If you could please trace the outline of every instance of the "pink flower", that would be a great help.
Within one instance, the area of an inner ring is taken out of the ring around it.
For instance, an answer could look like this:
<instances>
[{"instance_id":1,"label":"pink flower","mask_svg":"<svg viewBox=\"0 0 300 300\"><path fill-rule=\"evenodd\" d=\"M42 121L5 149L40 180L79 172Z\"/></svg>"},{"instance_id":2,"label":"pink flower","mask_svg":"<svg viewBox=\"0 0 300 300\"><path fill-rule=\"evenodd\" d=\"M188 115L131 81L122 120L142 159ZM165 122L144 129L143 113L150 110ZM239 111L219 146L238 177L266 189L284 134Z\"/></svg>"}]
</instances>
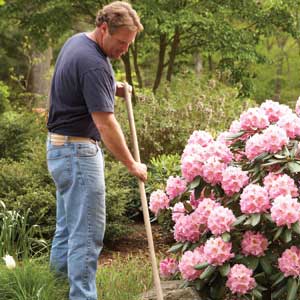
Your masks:
<instances>
[{"instance_id":1,"label":"pink flower","mask_svg":"<svg viewBox=\"0 0 300 300\"><path fill-rule=\"evenodd\" d=\"M206 227L205 225L200 223L200 221L197 217L197 216L194 211L194 213L193 213L189 215L182 216L178 218L174 226L174 239L179 242L186 242L184 241L197 242L200 238L200 237L203 233L205 231Z\"/></svg>"},{"instance_id":2,"label":"pink flower","mask_svg":"<svg viewBox=\"0 0 300 300\"><path fill-rule=\"evenodd\" d=\"M202 166L203 166L202 162L197 159L196 157L190 156L189 157L185 157L182 161L181 170L183 176L188 182L192 182L195 177L200 175L201 177L202 173Z\"/></svg>"},{"instance_id":3,"label":"pink flower","mask_svg":"<svg viewBox=\"0 0 300 300\"><path fill-rule=\"evenodd\" d=\"M165 193L161 190L158 190L154 192L150 195L149 209L156 215L158 214L159 210L164 209L169 207L170 200Z\"/></svg>"},{"instance_id":4,"label":"pink flower","mask_svg":"<svg viewBox=\"0 0 300 300\"><path fill-rule=\"evenodd\" d=\"M219 158L219 160L227 164L231 162L233 158L233 155L228 147L224 144L220 142L216 141L209 144L208 145L205 149L205 151L207 154L206 160L210 157L215 157Z\"/></svg>"},{"instance_id":5,"label":"pink flower","mask_svg":"<svg viewBox=\"0 0 300 300\"><path fill-rule=\"evenodd\" d=\"M192 213L196 215L200 225L201 224L207 225L208 219L211 213L216 207L220 206L220 204L209 198L204 198L198 205L198 206L194 212L195 213Z\"/></svg>"},{"instance_id":6,"label":"pink flower","mask_svg":"<svg viewBox=\"0 0 300 300\"><path fill-rule=\"evenodd\" d=\"M288 144L289 139L287 135L285 130L276 125L270 125L268 128L263 131L263 137L265 145L266 151L271 153L275 153L282 149L284 145Z\"/></svg>"},{"instance_id":7,"label":"pink flower","mask_svg":"<svg viewBox=\"0 0 300 300\"><path fill-rule=\"evenodd\" d=\"M262 129L266 128L269 124L269 121L267 116L263 110L259 108L250 108L245 112L241 114L240 119L241 128L244 130Z\"/></svg>"},{"instance_id":8,"label":"pink flower","mask_svg":"<svg viewBox=\"0 0 300 300\"><path fill-rule=\"evenodd\" d=\"M240 203L241 211L246 214L260 213L265 212L270 208L270 203L267 191L265 188L260 186L256 184L249 184L249 185L245 187L241 195L240 199Z\"/></svg>"},{"instance_id":9,"label":"pink flower","mask_svg":"<svg viewBox=\"0 0 300 300\"><path fill-rule=\"evenodd\" d=\"M179 202L175 204L172 210L172 219L174 222L178 222L177 221L180 217L185 215L186 213L186 211L183 203L181 202Z\"/></svg>"},{"instance_id":10,"label":"pink flower","mask_svg":"<svg viewBox=\"0 0 300 300\"><path fill-rule=\"evenodd\" d=\"M286 277L291 276L295 277L299 277L300 275L300 249L293 245L290 249L286 249L278 260L278 262L279 268L284 275Z\"/></svg>"},{"instance_id":11,"label":"pink flower","mask_svg":"<svg viewBox=\"0 0 300 300\"><path fill-rule=\"evenodd\" d=\"M295 138L296 136L300 136L300 119L296 114L290 113L291 114L287 114L281 117L277 123L277 124L280 128L284 129L286 133L289 138Z\"/></svg>"},{"instance_id":12,"label":"pink flower","mask_svg":"<svg viewBox=\"0 0 300 300\"><path fill-rule=\"evenodd\" d=\"M238 167L230 166L229 165L222 173L222 180L221 182L223 190L225 191L226 195L230 196L237 192L239 192L241 189L243 187L248 183L249 179L246 171L242 171L242 169Z\"/></svg>"},{"instance_id":13,"label":"pink flower","mask_svg":"<svg viewBox=\"0 0 300 300\"><path fill-rule=\"evenodd\" d=\"M169 278L173 275L179 270L178 268L178 264L176 260L172 258L166 258L160 262L160 273L163 278Z\"/></svg>"},{"instance_id":14,"label":"pink flower","mask_svg":"<svg viewBox=\"0 0 300 300\"><path fill-rule=\"evenodd\" d=\"M200 276L203 271L204 270L197 270L194 268L197 264L201 264L206 262L206 259L203 250L203 246L197 248L193 251L186 251L183 255L180 261L179 265L179 269L183 278L184 279L190 281L194 280Z\"/></svg>"},{"instance_id":15,"label":"pink flower","mask_svg":"<svg viewBox=\"0 0 300 300\"><path fill-rule=\"evenodd\" d=\"M231 291L233 293L242 295L245 294L254 288L256 285L255 279L252 277L253 271L245 266L241 264L235 264L231 269L228 275L228 279L226 283L226 285Z\"/></svg>"},{"instance_id":16,"label":"pink flower","mask_svg":"<svg viewBox=\"0 0 300 300\"><path fill-rule=\"evenodd\" d=\"M246 157L250 160L252 160L257 156L261 154L266 151L266 147L264 139L264 136L261 134L256 133L246 141L245 147L245 151Z\"/></svg>"},{"instance_id":17,"label":"pink flower","mask_svg":"<svg viewBox=\"0 0 300 300\"><path fill-rule=\"evenodd\" d=\"M186 187L186 181L181 179L179 176L173 177L174 176L170 176L167 181L166 192L169 197L170 201L179 195L180 195L185 191Z\"/></svg>"},{"instance_id":18,"label":"pink flower","mask_svg":"<svg viewBox=\"0 0 300 300\"><path fill-rule=\"evenodd\" d=\"M231 123L229 131L231 133L239 133L242 129L241 130L241 125L240 121L235 120Z\"/></svg>"},{"instance_id":19,"label":"pink flower","mask_svg":"<svg viewBox=\"0 0 300 300\"><path fill-rule=\"evenodd\" d=\"M195 199L195 196L194 191L191 192L190 197L190 203L192 206L192 207L196 209L201 201L204 200L205 196L205 189L203 189L199 198L197 199ZM210 199L215 200L215 195L213 191L211 191L209 197Z\"/></svg>"},{"instance_id":20,"label":"pink flower","mask_svg":"<svg viewBox=\"0 0 300 300\"><path fill-rule=\"evenodd\" d=\"M300 117L300 96L297 100L296 104L295 111L298 117Z\"/></svg>"},{"instance_id":21,"label":"pink flower","mask_svg":"<svg viewBox=\"0 0 300 300\"><path fill-rule=\"evenodd\" d=\"M204 253L206 257L208 263L213 265L216 266L222 265L227 261L233 257L234 257L234 255L231 251L232 245L230 242L226 242L220 237L215 238L211 237L211 238L207 240L204 246Z\"/></svg>"},{"instance_id":22,"label":"pink flower","mask_svg":"<svg viewBox=\"0 0 300 300\"><path fill-rule=\"evenodd\" d=\"M277 122L279 119L280 118L285 115L292 112L290 108L287 106L271 100L266 100L265 102L260 105L262 106L260 106L268 117L268 119L270 122L271 123Z\"/></svg>"},{"instance_id":23,"label":"pink flower","mask_svg":"<svg viewBox=\"0 0 300 300\"><path fill-rule=\"evenodd\" d=\"M204 131L198 130L200 131L194 131L190 137L189 136L188 144L198 144L204 147L206 147L209 143L213 142L213 140L212 136L208 133Z\"/></svg>"},{"instance_id":24,"label":"pink flower","mask_svg":"<svg viewBox=\"0 0 300 300\"><path fill-rule=\"evenodd\" d=\"M268 241L266 237L260 233L256 233L252 231L246 231L244 234L243 239L241 243L242 249L242 253L246 255L246 256L251 255L261 257L259 256L263 256L268 247Z\"/></svg>"},{"instance_id":25,"label":"pink flower","mask_svg":"<svg viewBox=\"0 0 300 300\"><path fill-rule=\"evenodd\" d=\"M293 179L286 174L279 174L269 173L264 179L264 185L267 190L269 194L270 199L273 199L277 197L282 195L283 196L290 195L293 197L297 197L298 195L298 190L295 183Z\"/></svg>"},{"instance_id":26,"label":"pink flower","mask_svg":"<svg viewBox=\"0 0 300 300\"><path fill-rule=\"evenodd\" d=\"M291 225L299 220L300 212L300 204L297 200L296 198L292 198L289 194L285 196L279 196L275 198L272 204L271 211L271 217L274 222L279 226L287 225L288 228L291 228Z\"/></svg>"},{"instance_id":27,"label":"pink flower","mask_svg":"<svg viewBox=\"0 0 300 300\"><path fill-rule=\"evenodd\" d=\"M232 225L236 220L235 216L231 210L222 206L218 206L211 212L208 218L207 225L210 231L215 235L220 235L224 233L225 232L230 232Z\"/></svg>"},{"instance_id":28,"label":"pink flower","mask_svg":"<svg viewBox=\"0 0 300 300\"><path fill-rule=\"evenodd\" d=\"M203 165L202 172L202 176L205 181L214 185L222 181L222 173L225 168L226 168L226 164L220 161L218 157L213 156L209 158L208 158L206 162Z\"/></svg>"},{"instance_id":29,"label":"pink flower","mask_svg":"<svg viewBox=\"0 0 300 300\"><path fill-rule=\"evenodd\" d=\"M232 133L228 131L223 131L225 132L221 132L218 136L216 140L218 142L225 144L226 146L230 146L233 142L233 140L228 139L232 134Z\"/></svg>"}]
</instances>

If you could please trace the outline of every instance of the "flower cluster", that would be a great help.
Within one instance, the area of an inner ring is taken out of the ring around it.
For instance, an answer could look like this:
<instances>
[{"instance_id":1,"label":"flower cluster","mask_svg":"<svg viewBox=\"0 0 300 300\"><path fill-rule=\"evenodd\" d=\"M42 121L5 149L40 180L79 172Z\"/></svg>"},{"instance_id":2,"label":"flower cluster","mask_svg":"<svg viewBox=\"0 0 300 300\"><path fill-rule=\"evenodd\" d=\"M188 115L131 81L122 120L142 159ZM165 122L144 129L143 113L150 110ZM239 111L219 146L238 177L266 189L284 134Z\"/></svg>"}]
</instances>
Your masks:
<instances>
[{"instance_id":1,"label":"flower cluster","mask_svg":"<svg viewBox=\"0 0 300 300\"><path fill-rule=\"evenodd\" d=\"M163 209L168 208L169 206L170 201L166 194L161 190L157 190L151 194L150 199L149 207L152 212L157 215L160 210Z\"/></svg>"},{"instance_id":2,"label":"flower cluster","mask_svg":"<svg viewBox=\"0 0 300 300\"><path fill-rule=\"evenodd\" d=\"M167 181L166 192L169 197L170 200L174 199L176 197L184 192L186 188L186 182L183 180L178 176L175 177L171 176Z\"/></svg>"},{"instance_id":3,"label":"flower cluster","mask_svg":"<svg viewBox=\"0 0 300 300\"><path fill-rule=\"evenodd\" d=\"M286 277L291 276L297 277L300 276L300 249L293 245L290 249L286 249L282 254L282 255L278 260L278 264L281 271Z\"/></svg>"},{"instance_id":4,"label":"flower cluster","mask_svg":"<svg viewBox=\"0 0 300 300\"><path fill-rule=\"evenodd\" d=\"M242 253L247 256L251 255L259 257L264 255L268 247L268 240L263 234L250 231L246 231L243 236L242 242L241 243L242 249Z\"/></svg>"},{"instance_id":5,"label":"flower cluster","mask_svg":"<svg viewBox=\"0 0 300 300\"><path fill-rule=\"evenodd\" d=\"M163 278L169 278L175 274L179 270L178 267L178 263L176 259L170 258L166 258L160 262L160 273Z\"/></svg>"},{"instance_id":6,"label":"flower cluster","mask_svg":"<svg viewBox=\"0 0 300 300\"><path fill-rule=\"evenodd\" d=\"M198 264L200 264L206 262L206 258L204 252L203 246L197 248L193 251L186 251L183 255L180 261L179 265L179 269L181 273L183 278L189 281L191 281L195 279L200 276L200 274L204 271L200 270L196 270L194 267Z\"/></svg>"},{"instance_id":7,"label":"flower cluster","mask_svg":"<svg viewBox=\"0 0 300 300\"><path fill-rule=\"evenodd\" d=\"M188 140L181 157L181 176L169 177L166 184L166 191L158 190L150 195L150 208L155 215L163 209L171 209L172 215L174 240L178 243L171 251L177 253L176 259L167 259L161 262L160 268L161 276L167 278L179 273L183 279L189 281L196 281L196 286L201 285L210 299L215 297L211 293L215 286L221 282L220 277L224 277L223 283L227 294L223 298L260 299L264 297L265 290L272 287L266 294L275 300L276 293L283 287L292 283L295 289L300 279L300 211L299 192L300 182L300 96L294 112L287 106L268 99L258 107L249 109L242 114L238 120L233 121L228 131L221 132L215 140L210 134L200 130L194 131ZM261 277L266 283L266 287L262 287Z\"/></svg>"},{"instance_id":8,"label":"flower cluster","mask_svg":"<svg viewBox=\"0 0 300 300\"><path fill-rule=\"evenodd\" d=\"M253 273L253 271L245 266L241 264L235 264L231 269L228 276L228 281L227 279L226 285L233 293L242 295L247 293L248 291L253 289L256 285L255 279L252 277Z\"/></svg>"}]
</instances>

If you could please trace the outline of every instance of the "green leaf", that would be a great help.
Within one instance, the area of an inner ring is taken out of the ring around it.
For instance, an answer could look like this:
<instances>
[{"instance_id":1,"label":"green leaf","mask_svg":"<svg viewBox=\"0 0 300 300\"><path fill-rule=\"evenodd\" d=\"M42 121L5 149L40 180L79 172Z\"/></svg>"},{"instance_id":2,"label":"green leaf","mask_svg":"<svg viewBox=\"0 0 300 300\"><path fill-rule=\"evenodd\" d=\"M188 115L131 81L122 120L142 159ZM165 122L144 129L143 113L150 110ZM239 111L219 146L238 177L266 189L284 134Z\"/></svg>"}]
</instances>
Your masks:
<instances>
[{"instance_id":1,"label":"green leaf","mask_svg":"<svg viewBox=\"0 0 300 300\"><path fill-rule=\"evenodd\" d=\"M202 270L206 268L208 265L209 267L209 263L205 262L201 264L196 264L198 265L194 266L194 269L198 270Z\"/></svg>"},{"instance_id":2,"label":"green leaf","mask_svg":"<svg viewBox=\"0 0 300 300\"><path fill-rule=\"evenodd\" d=\"M184 243L184 245L182 249L182 252L184 252L191 246L191 242L188 242Z\"/></svg>"},{"instance_id":3,"label":"green leaf","mask_svg":"<svg viewBox=\"0 0 300 300\"><path fill-rule=\"evenodd\" d=\"M272 285L272 287L274 287L283 281L286 277L283 275L285 274L279 273L280 275Z\"/></svg>"},{"instance_id":4,"label":"green leaf","mask_svg":"<svg viewBox=\"0 0 300 300\"><path fill-rule=\"evenodd\" d=\"M227 263L223 265L220 267L219 266L219 271L221 275L221 276L226 277L228 274L230 270L230 265L231 264Z\"/></svg>"},{"instance_id":5,"label":"green leaf","mask_svg":"<svg viewBox=\"0 0 300 300\"><path fill-rule=\"evenodd\" d=\"M267 257L265 256L261 257L260 256L259 262L266 274L268 275L272 274L272 267L271 263Z\"/></svg>"},{"instance_id":6,"label":"green leaf","mask_svg":"<svg viewBox=\"0 0 300 300\"><path fill-rule=\"evenodd\" d=\"M189 213L193 211L193 208L190 203L186 202L183 203L183 204L186 211Z\"/></svg>"},{"instance_id":7,"label":"green leaf","mask_svg":"<svg viewBox=\"0 0 300 300\"><path fill-rule=\"evenodd\" d=\"M181 243L180 243L173 245L167 252L171 253L175 253L179 251L183 246L185 244Z\"/></svg>"},{"instance_id":8,"label":"green leaf","mask_svg":"<svg viewBox=\"0 0 300 300\"><path fill-rule=\"evenodd\" d=\"M222 239L226 242L229 242L231 238L230 234L227 232L226 232L221 235Z\"/></svg>"},{"instance_id":9,"label":"green leaf","mask_svg":"<svg viewBox=\"0 0 300 300\"><path fill-rule=\"evenodd\" d=\"M226 279L221 277L217 277L216 280L214 280L212 285L210 287L210 295L212 298L213 299L219 300L224 299L224 296L226 291L226 287L225 283Z\"/></svg>"},{"instance_id":10,"label":"green leaf","mask_svg":"<svg viewBox=\"0 0 300 300\"><path fill-rule=\"evenodd\" d=\"M285 243L289 243L292 239L292 230L288 228L287 227L283 234L282 238Z\"/></svg>"},{"instance_id":11,"label":"green leaf","mask_svg":"<svg viewBox=\"0 0 300 300\"><path fill-rule=\"evenodd\" d=\"M233 224L233 226L237 226L242 223L247 219L247 215L243 215L239 216Z\"/></svg>"},{"instance_id":12,"label":"green leaf","mask_svg":"<svg viewBox=\"0 0 300 300\"><path fill-rule=\"evenodd\" d=\"M273 223L273 221L271 217L271 214L269 214L265 213L264 215L263 213L263 217L268 221L269 221Z\"/></svg>"},{"instance_id":13,"label":"green leaf","mask_svg":"<svg viewBox=\"0 0 300 300\"><path fill-rule=\"evenodd\" d=\"M300 171L300 164L299 164L296 162L295 162L291 161L293 162L288 162L287 165L291 173L299 173Z\"/></svg>"},{"instance_id":14,"label":"green leaf","mask_svg":"<svg viewBox=\"0 0 300 300\"><path fill-rule=\"evenodd\" d=\"M287 300L295 300L296 298L298 287L298 283L296 279L294 278L289 278L288 281L288 287Z\"/></svg>"},{"instance_id":15,"label":"green leaf","mask_svg":"<svg viewBox=\"0 0 300 300\"><path fill-rule=\"evenodd\" d=\"M190 189L192 190L199 186L201 182L201 178L200 176L196 176L194 180L190 183Z\"/></svg>"},{"instance_id":16,"label":"green leaf","mask_svg":"<svg viewBox=\"0 0 300 300\"><path fill-rule=\"evenodd\" d=\"M233 140L237 138L242 136L242 134L243 136L245 132L244 131L240 131L240 132L233 134L231 134L225 137L227 138L224 139L229 140Z\"/></svg>"},{"instance_id":17,"label":"green leaf","mask_svg":"<svg viewBox=\"0 0 300 300\"><path fill-rule=\"evenodd\" d=\"M251 224L253 227L259 224L261 217L261 215L259 214L252 214L251 217Z\"/></svg>"},{"instance_id":18,"label":"green leaf","mask_svg":"<svg viewBox=\"0 0 300 300\"><path fill-rule=\"evenodd\" d=\"M252 293L252 294L255 298L260 299L262 298L262 295L260 291L256 289L253 289L251 293Z\"/></svg>"},{"instance_id":19,"label":"green leaf","mask_svg":"<svg viewBox=\"0 0 300 300\"><path fill-rule=\"evenodd\" d=\"M274 236L273 241L277 240L279 238L283 231L283 227L279 227L276 232Z\"/></svg>"},{"instance_id":20,"label":"green leaf","mask_svg":"<svg viewBox=\"0 0 300 300\"><path fill-rule=\"evenodd\" d=\"M271 157L268 152L264 152L254 158L254 162L258 162L268 157Z\"/></svg>"},{"instance_id":21,"label":"green leaf","mask_svg":"<svg viewBox=\"0 0 300 300\"><path fill-rule=\"evenodd\" d=\"M205 282L200 280L196 280L195 285L196 290L198 291L203 290L201 289L205 286Z\"/></svg>"},{"instance_id":22,"label":"green leaf","mask_svg":"<svg viewBox=\"0 0 300 300\"><path fill-rule=\"evenodd\" d=\"M215 266L209 265L203 272L200 276L200 278L201 280L209 278L215 271L216 267Z\"/></svg>"},{"instance_id":23,"label":"green leaf","mask_svg":"<svg viewBox=\"0 0 300 300\"><path fill-rule=\"evenodd\" d=\"M244 258L243 257L243 261L247 266L248 267L254 271L257 267L259 262L259 259L257 257L249 256Z\"/></svg>"},{"instance_id":24,"label":"green leaf","mask_svg":"<svg viewBox=\"0 0 300 300\"><path fill-rule=\"evenodd\" d=\"M287 289L287 286L285 285L281 287L276 290L277 291L272 292L271 297L272 300L275 299L276 299L282 295Z\"/></svg>"},{"instance_id":25,"label":"green leaf","mask_svg":"<svg viewBox=\"0 0 300 300\"><path fill-rule=\"evenodd\" d=\"M292 225L292 230L296 233L300 235L300 225L298 220L297 222Z\"/></svg>"},{"instance_id":26,"label":"green leaf","mask_svg":"<svg viewBox=\"0 0 300 300\"><path fill-rule=\"evenodd\" d=\"M261 285L257 284L256 289L260 291L261 292L267 291L269 289Z\"/></svg>"}]
</instances>

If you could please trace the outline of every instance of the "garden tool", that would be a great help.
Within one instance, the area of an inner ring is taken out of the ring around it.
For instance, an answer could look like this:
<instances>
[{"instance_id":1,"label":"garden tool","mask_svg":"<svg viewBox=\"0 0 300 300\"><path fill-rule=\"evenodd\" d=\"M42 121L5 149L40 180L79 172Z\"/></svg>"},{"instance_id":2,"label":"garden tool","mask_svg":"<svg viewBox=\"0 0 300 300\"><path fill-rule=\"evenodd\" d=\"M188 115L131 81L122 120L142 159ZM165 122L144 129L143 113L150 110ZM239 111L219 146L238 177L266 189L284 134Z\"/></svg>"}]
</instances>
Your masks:
<instances>
[{"instance_id":1,"label":"garden tool","mask_svg":"<svg viewBox=\"0 0 300 300\"><path fill-rule=\"evenodd\" d=\"M163 300L163 294L160 281L157 265L154 246L152 233L149 214L147 201L145 189L144 182L140 180L138 180L140 195L142 206L144 221L147 237L151 260L152 265L153 277L157 296L157 300ZM134 157L137 162L140 162L140 156L138 143L135 124L132 106L131 98L131 94L129 91L129 86L125 81L124 85L126 106L127 108L128 117L133 145L134 149Z\"/></svg>"}]
</instances>

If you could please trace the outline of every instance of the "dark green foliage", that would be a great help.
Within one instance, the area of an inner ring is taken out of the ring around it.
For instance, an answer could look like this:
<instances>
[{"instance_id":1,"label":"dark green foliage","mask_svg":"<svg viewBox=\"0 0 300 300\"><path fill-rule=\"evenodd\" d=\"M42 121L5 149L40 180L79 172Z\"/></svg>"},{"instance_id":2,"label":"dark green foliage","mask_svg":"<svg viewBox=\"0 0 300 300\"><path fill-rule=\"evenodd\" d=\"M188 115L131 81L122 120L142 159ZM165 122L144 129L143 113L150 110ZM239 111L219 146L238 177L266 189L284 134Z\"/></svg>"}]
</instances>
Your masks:
<instances>
[{"instance_id":1,"label":"dark green foliage","mask_svg":"<svg viewBox=\"0 0 300 300\"><path fill-rule=\"evenodd\" d=\"M114 160L106 159L105 166L106 190L107 223L106 230L105 239L110 241L115 240L127 234L130 228L129 224L130 222L126 215L127 207L131 201L135 201L138 197L137 184L135 179L129 174L124 166L120 163Z\"/></svg>"},{"instance_id":2,"label":"dark green foliage","mask_svg":"<svg viewBox=\"0 0 300 300\"><path fill-rule=\"evenodd\" d=\"M42 125L44 120L35 114L25 113L19 113L11 111L7 111L1 115L0 122L0 158L10 159L20 161L21 159L28 158L28 155L33 152L37 139L41 139L43 135Z\"/></svg>"},{"instance_id":3,"label":"dark green foliage","mask_svg":"<svg viewBox=\"0 0 300 300\"><path fill-rule=\"evenodd\" d=\"M223 85L215 80L209 80L205 78L201 80L196 77L191 72L177 77L169 84L159 90L156 97L146 89L140 90L138 94L138 102L134 108L134 112L142 162L143 161L149 162L150 158L162 154L169 154L182 153L184 147L191 133L195 130L207 130L214 134L228 128L231 122L235 118L246 108L250 106L251 101L238 99L238 90ZM119 103L117 108L116 115L122 126L129 140L130 135L128 125L127 115L124 103Z\"/></svg>"},{"instance_id":4,"label":"dark green foliage","mask_svg":"<svg viewBox=\"0 0 300 300\"><path fill-rule=\"evenodd\" d=\"M5 85L1 80L0 82L0 115L4 112L9 109L9 98L8 100L9 94L9 87Z\"/></svg>"}]
</instances>

